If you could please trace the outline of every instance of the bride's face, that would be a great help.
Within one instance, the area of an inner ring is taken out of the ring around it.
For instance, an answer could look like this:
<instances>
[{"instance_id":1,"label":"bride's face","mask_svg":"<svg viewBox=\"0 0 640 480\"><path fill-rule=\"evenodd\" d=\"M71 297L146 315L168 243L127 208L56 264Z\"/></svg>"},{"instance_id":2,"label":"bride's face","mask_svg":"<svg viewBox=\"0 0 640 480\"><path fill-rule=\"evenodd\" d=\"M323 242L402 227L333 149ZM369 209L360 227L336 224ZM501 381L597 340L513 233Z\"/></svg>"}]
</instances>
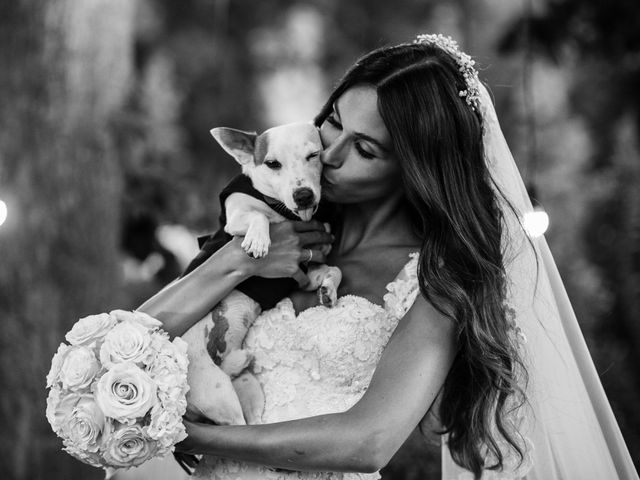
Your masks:
<instances>
[{"instance_id":1,"label":"bride's face","mask_svg":"<svg viewBox=\"0 0 640 480\"><path fill-rule=\"evenodd\" d=\"M389 133L378 111L377 102L377 95L373 88L364 86L350 88L334 103L332 112L319 128L324 150L320 158L324 164L322 196L336 203L354 203L381 198L399 190L400 184L400 168L393 152Z\"/></svg>"}]
</instances>

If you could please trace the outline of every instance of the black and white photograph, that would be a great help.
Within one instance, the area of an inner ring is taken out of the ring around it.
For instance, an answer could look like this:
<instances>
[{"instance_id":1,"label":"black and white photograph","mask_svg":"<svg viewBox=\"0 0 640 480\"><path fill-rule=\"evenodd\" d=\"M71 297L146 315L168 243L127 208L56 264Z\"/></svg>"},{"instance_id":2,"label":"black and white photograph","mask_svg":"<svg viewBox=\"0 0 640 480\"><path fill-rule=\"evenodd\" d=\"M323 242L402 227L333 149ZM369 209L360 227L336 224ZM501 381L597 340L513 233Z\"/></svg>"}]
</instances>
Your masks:
<instances>
[{"instance_id":1,"label":"black and white photograph","mask_svg":"<svg viewBox=\"0 0 640 480\"><path fill-rule=\"evenodd\" d=\"M17 480L640 480L640 5L638 0L1 0L0 19L0 479Z\"/></svg>"}]
</instances>

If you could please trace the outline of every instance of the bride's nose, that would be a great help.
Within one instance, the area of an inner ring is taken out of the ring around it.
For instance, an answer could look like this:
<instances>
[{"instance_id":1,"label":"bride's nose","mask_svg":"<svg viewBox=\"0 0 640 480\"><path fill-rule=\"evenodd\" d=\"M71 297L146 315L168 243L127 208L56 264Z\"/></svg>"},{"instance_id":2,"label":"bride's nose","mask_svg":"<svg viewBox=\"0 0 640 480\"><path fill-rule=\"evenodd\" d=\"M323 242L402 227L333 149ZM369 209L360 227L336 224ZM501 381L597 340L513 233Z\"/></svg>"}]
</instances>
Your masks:
<instances>
[{"instance_id":1,"label":"bride's nose","mask_svg":"<svg viewBox=\"0 0 640 480\"><path fill-rule=\"evenodd\" d=\"M339 162L338 162L334 151L330 149L326 149L320 154L320 159L324 167L332 167L336 168L340 166Z\"/></svg>"},{"instance_id":2,"label":"bride's nose","mask_svg":"<svg viewBox=\"0 0 640 480\"><path fill-rule=\"evenodd\" d=\"M325 147L323 151L321 152L320 159L323 165L338 168L342 165L343 161L343 156L340 149L336 138L334 141L330 143L324 145Z\"/></svg>"}]
</instances>

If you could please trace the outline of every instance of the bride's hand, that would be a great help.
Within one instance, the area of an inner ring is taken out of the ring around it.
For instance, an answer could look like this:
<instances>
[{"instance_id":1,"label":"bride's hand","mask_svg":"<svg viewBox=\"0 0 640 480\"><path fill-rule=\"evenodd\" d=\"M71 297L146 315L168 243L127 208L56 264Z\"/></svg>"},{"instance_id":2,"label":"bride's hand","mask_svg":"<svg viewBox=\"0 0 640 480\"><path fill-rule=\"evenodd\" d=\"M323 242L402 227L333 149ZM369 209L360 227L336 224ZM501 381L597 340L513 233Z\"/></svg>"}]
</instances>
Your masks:
<instances>
[{"instance_id":1,"label":"bride's hand","mask_svg":"<svg viewBox=\"0 0 640 480\"><path fill-rule=\"evenodd\" d=\"M333 240L333 236L325 230L324 226L321 222L313 220L308 222L296 221L285 221L270 225L270 234L271 244L267 255L259 259L247 257L247 265L251 275L272 278L293 277L303 288L309 281L308 277L300 268L300 264L309 260L309 250L313 263L322 263L326 261L326 246L330 246ZM241 237L234 240L241 243Z\"/></svg>"},{"instance_id":2,"label":"bride's hand","mask_svg":"<svg viewBox=\"0 0 640 480\"><path fill-rule=\"evenodd\" d=\"M189 466L193 468L197 463L195 456L210 453L209 450L212 446L214 429L221 428L216 424L187 420L184 416L182 420L186 430L187 437L182 441L175 445L175 453L180 457L189 461Z\"/></svg>"},{"instance_id":3,"label":"bride's hand","mask_svg":"<svg viewBox=\"0 0 640 480\"><path fill-rule=\"evenodd\" d=\"M194 431L194 428L197 433L197 425L204 425L195 423L182 418L187 432L187 438L176 445L173 454L176 461L185 471L189 476L193 474L200 460L197 452L202 449L200 446L204 440L197 435Z\"/></svg>"},{"instance_id":4,"label":"bride's hand","mask_svg":"<svg viewBox=\"0 0 640 480\"><path fill-rule=\"evenodd\" d=\"M205 439L203 437L199 432L204 432L203 427L211 427L211 425L190 421L184 418L182 420L187 432L187 438L175 445L175 453L179 454L184 458L194 455L203 454L202 445Z\"/></svg>"}]
</instances>

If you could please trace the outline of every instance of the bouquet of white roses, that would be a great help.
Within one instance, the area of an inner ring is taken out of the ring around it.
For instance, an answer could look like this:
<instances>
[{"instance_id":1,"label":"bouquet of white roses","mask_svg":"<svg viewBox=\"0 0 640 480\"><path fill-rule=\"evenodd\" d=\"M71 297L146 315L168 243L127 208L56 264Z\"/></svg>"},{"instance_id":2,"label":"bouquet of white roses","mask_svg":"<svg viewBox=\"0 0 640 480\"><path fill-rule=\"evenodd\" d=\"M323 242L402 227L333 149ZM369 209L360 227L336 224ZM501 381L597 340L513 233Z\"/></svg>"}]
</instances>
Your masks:
<instances>
[{"instance_id":1,"label":"bouquet of white roses","mask_svg":"<svg viewBox=\"0 0 640 480\"><path fill-rule=\"evenodd\" d=\"M84 462L107 470L137 466L153 457L165 455L174 450L174 445L185 438L186 434L182 419L186 409L187 377L187 344L179 337L170 342L168 334L161 329L161 322L144 313L117 310L80 319L65 336L70 345L61 343L52 360L52 366L47 378L48 394L46 416L55 433L63 439L64 450Z\"/></svg>"}]
</instances>

